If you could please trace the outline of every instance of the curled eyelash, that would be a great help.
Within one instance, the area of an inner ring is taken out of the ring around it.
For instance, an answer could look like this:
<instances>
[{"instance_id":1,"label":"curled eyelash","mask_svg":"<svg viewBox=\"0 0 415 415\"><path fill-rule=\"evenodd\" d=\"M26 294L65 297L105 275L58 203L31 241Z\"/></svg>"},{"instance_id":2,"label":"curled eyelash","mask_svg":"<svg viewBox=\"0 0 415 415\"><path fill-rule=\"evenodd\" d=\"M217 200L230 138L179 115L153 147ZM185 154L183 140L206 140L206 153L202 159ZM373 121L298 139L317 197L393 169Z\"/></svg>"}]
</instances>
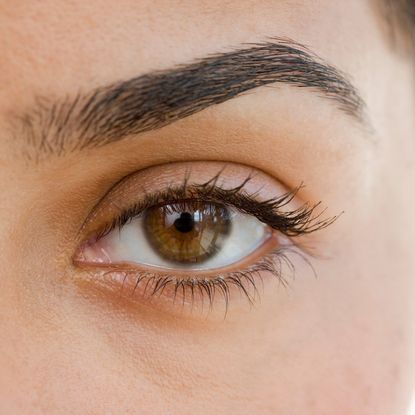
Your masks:
<instances>
[{"instance_id":1,"label":"curled eyelash","mask_svg":"<svg viewBox=\"0 0 415 415\"><path fill-rule=\"evenodd\" d=\"M303 184L281 196L259 201L256 192L250 193L244 189L253 176L248 176L241 184L233 188L225 189L218 185L221 175L221 171L212 178L203 184L189 184L189 174L185 177L182 185L169 187L161 191L146 195L144 199L123 211L110 223L97 233L96 239L102 238L116 228L120 229L149 208L159 205L173 204L188 201L197 201L207 203L218 203L235 208L242 213L251 215L275 230L288 237L293 237L312 233L325 228L332 224L339 217L335 216L325 219L321 219L326 210L316 213L322 202L312 205L306 204L296 209L284 212L283 208L290 204L298 193L303 188Z\"/></svg>"}]
</instances>

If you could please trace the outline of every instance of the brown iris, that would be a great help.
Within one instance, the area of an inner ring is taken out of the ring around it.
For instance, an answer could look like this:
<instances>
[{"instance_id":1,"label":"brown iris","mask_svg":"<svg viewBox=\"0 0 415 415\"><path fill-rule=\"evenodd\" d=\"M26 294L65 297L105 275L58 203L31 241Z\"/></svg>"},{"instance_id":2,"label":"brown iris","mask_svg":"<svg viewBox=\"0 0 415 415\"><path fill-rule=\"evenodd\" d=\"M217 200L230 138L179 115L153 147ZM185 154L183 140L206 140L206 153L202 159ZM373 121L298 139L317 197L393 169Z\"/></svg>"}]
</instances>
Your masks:
<instances>
[{"instance_id":1,"label":"brown iris","mask_svg":"<svg viewBox=\"0 0 415 415\"><path fill-rule=\"evenodd\" d=\"M158 206L147 209L144 218L144 226L147 237L153 248L159 255L168 260L183 263L191 263L200 262L213 256L219 251L225 238L229 234L231 226L229 211L224 205L191 200L177 203Z\"/></svg>"}]
</instances>

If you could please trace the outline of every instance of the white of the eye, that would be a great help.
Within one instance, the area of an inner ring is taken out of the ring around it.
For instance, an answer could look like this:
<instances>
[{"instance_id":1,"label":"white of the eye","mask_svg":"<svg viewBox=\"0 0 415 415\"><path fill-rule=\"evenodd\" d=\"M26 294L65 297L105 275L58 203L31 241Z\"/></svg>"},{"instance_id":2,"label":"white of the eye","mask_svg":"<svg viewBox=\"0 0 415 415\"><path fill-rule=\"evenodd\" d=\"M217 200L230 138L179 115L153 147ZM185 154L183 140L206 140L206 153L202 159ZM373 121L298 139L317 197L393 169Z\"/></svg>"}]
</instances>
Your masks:
<instances>
[{"instance_id":1,"label":"white of the eye","mask_svg":"<svg viewBox=\"0 0 415 415\"><path fill-rule=\"evenodd\" d=\"M261 222L253 216L248 214L244 214L235 210L231 210L231 227L230 234L226 236L218 253L202 262L191 264L180 264L169 261L159 256L157 252L150 244L145 234L143 224L143 218L140 216L134 219L119 230L114 230L104 237L102 242L105 247L105 251L112 263L123 262L137 263L157 267L175 269L198 270L207 270L224 267L243 259L252 253L268 239L270 234L268 226Z\"/></svg>"}]
</instances>

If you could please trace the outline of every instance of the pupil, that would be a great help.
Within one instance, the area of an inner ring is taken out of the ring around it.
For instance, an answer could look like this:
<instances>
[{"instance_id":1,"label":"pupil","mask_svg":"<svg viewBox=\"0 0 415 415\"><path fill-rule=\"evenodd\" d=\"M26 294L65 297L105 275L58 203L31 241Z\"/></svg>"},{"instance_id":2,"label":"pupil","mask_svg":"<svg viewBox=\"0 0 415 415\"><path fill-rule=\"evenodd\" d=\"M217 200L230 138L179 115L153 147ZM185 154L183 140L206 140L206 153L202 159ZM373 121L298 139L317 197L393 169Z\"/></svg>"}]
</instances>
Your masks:
<instances>
[{"instance_id":1,"label":"pupil","mask_svg":"<svg viewBox=\"0 0 415 415\"><path fill-rule=\"evenodd\" d=\"M182 233L187 233L192 231L194 227L194 223L193 216L191 213L187 212L182 212L184 213L181 213L180 217L175 220L174 225L177 231L181 232Z\"/></svg>"}]
</instances>

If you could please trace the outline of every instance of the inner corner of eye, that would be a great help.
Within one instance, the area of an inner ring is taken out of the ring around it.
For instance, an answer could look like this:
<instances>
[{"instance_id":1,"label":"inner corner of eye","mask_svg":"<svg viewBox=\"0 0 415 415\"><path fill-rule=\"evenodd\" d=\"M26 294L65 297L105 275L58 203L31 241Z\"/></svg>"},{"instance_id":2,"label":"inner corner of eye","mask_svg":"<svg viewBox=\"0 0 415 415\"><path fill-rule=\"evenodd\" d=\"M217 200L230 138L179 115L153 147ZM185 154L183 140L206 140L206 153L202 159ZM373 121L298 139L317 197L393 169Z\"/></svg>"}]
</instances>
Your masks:
<instances>
[{"instance_id":1,"label":"inner corner of eye","mask_svg":"<svg viewBox=\"0 0 415 415\"><path fill-rule=\"evenodd\" d=\"M205 271L227 267L245 260L252 256L272 239L273 234L272 229L252 215L244 213L223 204L196 200L192 201L155 205L145 209L140 215L131 218L123 225L97 238L83 244L77 257L77 262L97 264L137 265L159 269L194 270Z\"/></svg>"}]
</instances>

